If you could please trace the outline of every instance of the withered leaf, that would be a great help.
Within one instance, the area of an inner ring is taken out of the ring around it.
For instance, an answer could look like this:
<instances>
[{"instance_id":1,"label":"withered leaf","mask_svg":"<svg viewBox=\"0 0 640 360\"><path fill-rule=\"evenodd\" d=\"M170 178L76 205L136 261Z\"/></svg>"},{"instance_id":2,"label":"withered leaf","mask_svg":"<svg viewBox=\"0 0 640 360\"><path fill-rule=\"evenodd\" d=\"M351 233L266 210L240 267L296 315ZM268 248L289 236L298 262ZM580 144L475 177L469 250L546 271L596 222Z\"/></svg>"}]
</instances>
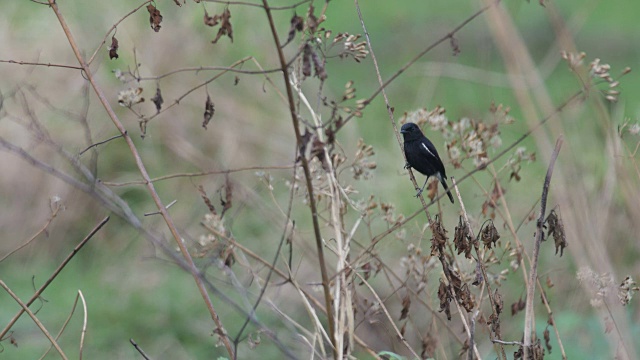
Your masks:
<instances>
[{"instance_id":1,"label":"withered leaf","mask_svg":"<svg viewBox=\"0 0 640 360\"><path fill-rule=\"evenodd\" d=\"M433 235L431 241L431 254L435 256L442 253L447 240L446 231L442 225L440 217L437 214L431 226L432 233Z\"/></svg>"},{"instance_id":2,"label":"withered leaf","mask_svg":"<svg viewBox=\"0 0 640 360\"><path fill-rule=\"evenodd\" d=\"M119 56L117 53L117 51L119 47L118 41L115 37L115 36L116 35L112 36L112 42L110 47L109 48L109 55L110 59L118 58Z\"/></svg>"},{"instance_id":3,"label":"withered leaf","mask_svg":"<svg viewBox=\"0 0 640 360\"><path fill-rule=\"evenodd\" d=\"M500 237L493 223L493 221L491 221L486 225L483 227L481 234L481 240L485 246L486 248L491 249L493 244L494 246L495 244Z\"/></svg>"},{"instance_id":4,"label":"withered leaf","mask_svg":"<svg viewBox=\"0 0 640 360\"><path fill-rule=\"evenodd\" d=\"M307 77L311 76L311 56L312 50L310 45L309 44L305 44L305 45L302 57L303 64L302 68L302 72L305 77Z\"/></svg>"},{"instance_id":5,"label":"withered leaf","mask_svg":"<svg viewBox=\"0 0 640 360\"><path fill-rule=\"evenodd\" d=\"M321 60L317 53L318 52L313 51L311 55L313 61L314 67L315 76L317 77L321 80L325 80L328 76L326 72L324 64Z\"/></svg>"},{"instance_id":6,"label":"withered leaf","mask_svg":"<svg viewBox=\"0 0 640 360\"><path fill-rule=\"evenodd\" d=\"M502 297L498 291L498 289L496 289L494 293L494 302L495 310L498 315L502 313L504 304Z\"/></svg>"},{"instance_id":7,"label":"withered leaf","mask_svg":"<svg viewBox=\"0 0 640 360\"><path fill-rule=\"evenodd\" d=\"M217 216L217 212L215 208L208 197L202 185L199 185L197 189L201 196L201 197L211 213Z\"/></svg>"},{"instance_id":8,"label":"withered leaf","mask_svg":"<svg viewBox=\"0 0 640 360\"><path fill-rule=\"evenodd\" d=\"M304 19L300 16L299 16L294 13L293 17L291 19L290 23L291 23L289 31L287 40L282 46L283 48L287 45L295 38L295 34L296 32L300 32L303 30L304 26Z\"/></svg>"},{"instance_id":9,"label":"withered leaf","mask_svg":"<svg viewBox=\"0 0 640 360\"><path fill-rule=\"evenodd\" d=\"M206 128L215 112L214 104L211 100L210 96L208 94L205 106L204 119L202 124L203 128L207 129Z\"/></svg>"},{"instance_id":10,"label":"withered leaf","mask_svg":"<svg viewBox=\"0 0 640 360\"><path fill-rule=\"evenodd\" d=\"M161 91L159 86L158 85L156 93L152 99L151 97L151 100L155 105L157 112L160 112L162 105L164 101L162 97Z\"/></svg>"},{"instance_id":11,"label":"withered leaf","mask_svg":"<svg viewBox=\"0 0 640 360\"><path fill-rule=\"evenodd\" d=\"M548 327L544 329L543 335L545 343L545 346L548 352L551 353L552 347L550 343L550 332L548 328Z\"/></svg>"},{"instance_id":12,"label":"withered leaf","mask_svg":"<svg viewBox=\"0 0 640 360\"><path fill-rule=\"evenodd\" d=\"M209 16L209 15L205 8L204 21L205 25L210 26L212 27L217 25L219 22L219 15Z\"/></svg>"},{"instance_id":13,"label":"withered leaf","mask_svg":"<svg viewBox=\"0 0 640 360\"><path fill-rule=\"evenodd\" d=\"M563 222L561 218L555 209L551 211L546 220L547 228L548 226L548 235L553 235L557 255L559 249L561 258L562 257L564 248L568 246L565 233Z\"/></svg>"},{"instance_id":14,"label":"withered leaf","mask_svg":"<svg viewBox=\"0 0 640 360\"><path fill-rule=\"evenodd\" d=\"M440 303L440 307L439 312L444 311L449 321L451 320L450 304L449 304L452 299L448 286L440 279L440 283L438 291L438 298Z\"/></svg>"},{"instance_id":15,"label":"withered leaf","mask_svg":"<svg viewBox=\"0 0 640 360\"><path fill-rule=\"evenodd\" d=\"M307 26L312 35L316 32L319 22L317 18L313 13L314 9L313 5L310 5L309 8L307 15Z\"/></svg>"},{"instance_id":16,"label":"withered leaf","mask_svg":"<svg viewBox=\"0 0 640 360\"><path fill-rule=\"evenodd\" d=\"M526 304L521 297L519 300L511 305L511 315L514 316L519 312L525 309Z\"/></svg>"},{"instance_id":17,"label":"withered leaf","mask_svg":"<svg viewBox=\"0 0 640 360\"><path fill-rule=\"evenodd\" d=\"M465 284L467 283L463 284L458 294L459 298L459 301L468 313L472 312L475 306L475 303L473 299L473 295L471 293L467 284Z\"/></svg>"},{"instance_id":18,"label":"withered leaf","mask_svg":"<svg viewBox=\"0 0 640 360\"><path fill-rule=\"evenodd\" d=\"M161 23L163 18L159 10L154 6L150 4L148 6L147 4L147 9L150 15L150 19L149 19L151 27L155 32L159 32L159 31L161 27L160 23Z\"/></svg>"},{"instance_id":19,"label":"withered leaf","mask_svg":"<svg viewBox=\"0 0 640 360\"><path fill-rule=\"evenodd\" d=\"M409 294L406 294L403 299L402 302L401 316L400 316L399 320L402 320L407 318L409 311L411 303L411 300Z\"/></svg>"},{"instance_id":20,"label":"withered leaf","mask_svg":"<svg viewBox=\"0 0 640 360\"><path fill-rule=\"evenodd\" d=\"M422 338L422 345L421 358L424 359L433 358L437 349L438 341L437 337L432 335L430 331Z\"/></svg>"},{"instance_id":21,"label":"withered leaf","mask_svg":"<svg viewBox=\"0 0 640 360\"><path fill-rule=\"evenodd\" d=\"M470 230L467 225L462 216L459 216L459 223L457 227L456 225L453 241L454 245L457 250L457 254L465 253L465 258L471 259L471 245L470 238L471 240Z\"/></svg>"},{"instance_id":22,"label":"withered leaf","mask_svg":"<svg viewBox=\"0 0 640 360\"><path fill-rule=\"evenodd\" d=\"M226 211L230 209L232 207L232 203L233 185L229 178L228 173L225 179L225 188L224 186L225 193L225 197L223 200L221 195L221 204L223 208L222 207L221 217L223 217Z\"/></svg>"},{"instance_id":23,"label":"withered leaf","mask_svg":"<svg viewBox=\"0 0 640 360\"><path fill-rule=\"evenodd\" d=\"M232 26L229 20L231 17L230 9L226 8L221 15L216 15L213 17L219 16L219 19L221 22L220 28L215 38L215 39L211 42L215 44L221 37L225 35L229 37L232 43L233 41L233 31Z\"/></svg>"}]
</instances>

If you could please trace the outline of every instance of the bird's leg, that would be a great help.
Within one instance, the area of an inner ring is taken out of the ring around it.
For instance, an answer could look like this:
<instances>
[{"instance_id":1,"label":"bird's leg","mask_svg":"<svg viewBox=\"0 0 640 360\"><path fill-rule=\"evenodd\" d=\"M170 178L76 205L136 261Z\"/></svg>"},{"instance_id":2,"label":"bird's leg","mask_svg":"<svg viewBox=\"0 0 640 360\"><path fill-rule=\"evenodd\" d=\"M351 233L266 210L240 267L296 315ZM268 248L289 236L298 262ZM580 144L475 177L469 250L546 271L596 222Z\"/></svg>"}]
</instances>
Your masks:
<instances>
[{"instance_id":1,"label":"bird's leg","mask_svg":"<svg viewBox=\"0 0 640 360\"><path fill-rule=\"evenodd\" d=\"M416 197L419 197L422 193L428 181L429 177L427 175L427 177L421 189L416 188L417 192L418 191L416 195Z\"/></svg>"}]
</instances>

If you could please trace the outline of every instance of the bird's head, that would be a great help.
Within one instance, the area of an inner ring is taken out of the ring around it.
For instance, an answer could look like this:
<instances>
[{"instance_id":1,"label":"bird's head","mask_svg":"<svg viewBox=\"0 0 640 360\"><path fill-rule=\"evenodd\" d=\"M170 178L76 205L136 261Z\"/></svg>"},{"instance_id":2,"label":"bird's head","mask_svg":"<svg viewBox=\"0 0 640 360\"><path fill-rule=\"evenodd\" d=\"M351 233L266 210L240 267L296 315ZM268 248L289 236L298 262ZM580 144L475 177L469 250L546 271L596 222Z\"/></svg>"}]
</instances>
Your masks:
<instances>
[{"instance_id":1,"label":"bird's head","mask_svg":"<svg viewBox=\"0 0 640 360\"><path fill-rule=\"evenodd\" d=\"M409 122L402 125L400 132L403 134L403 137L405 141L420 139L423 135L423 134L419 127L414 123Z\"/></svg>"}]
</instances>

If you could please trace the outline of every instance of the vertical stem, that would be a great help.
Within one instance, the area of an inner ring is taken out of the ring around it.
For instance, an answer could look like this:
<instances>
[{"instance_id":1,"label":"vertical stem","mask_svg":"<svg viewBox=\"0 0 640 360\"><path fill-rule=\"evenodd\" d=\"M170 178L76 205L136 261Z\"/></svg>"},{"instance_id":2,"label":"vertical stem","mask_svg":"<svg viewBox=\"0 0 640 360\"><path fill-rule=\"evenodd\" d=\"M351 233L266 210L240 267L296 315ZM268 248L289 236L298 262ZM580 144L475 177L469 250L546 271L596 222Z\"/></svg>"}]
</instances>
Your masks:
<instances>
[{"instance_id":1,"label":"vertical stem","mask_svg":"<svg viewBox=\"0 0 640 360\"><path fill-rule=\"evenodd\" d=\"M335 347L336 341L334 314L331 297L329 282L324 254L324 248L320 231L316 204L313 189L312 178L310 173L308 161L302 153L300 157L305 177L310 207L312 215L312 219L320 267L329 327L329 334L333 349L334 357L338 355ZM284 55L269 5L267 0L263 0L263 5L267 16L278 54L284 82L287 93L288 104L298 147L302 146L302 136L300 131L293 92L290 81L287 62Z\"/></svg>"},{"instance_id":2,"label":"vertical stem","mask_svg":"<svg viewBox=\"0 0 640 360\"><path fill-rule=\"evenodd\" d=\"M523 349L524 353L523 358L527 360L532 343L532 333L534 321L533 301L535 294L535 288L537 281L537 270L540 247L543 236L543 229L549 186L554 166L563 142L563 136L560 136L556 143L545 178L541 199L541 204L540 215L537 222L536 238L534 246L530 275L530 279L528 283L526 302Z\"/></svg>"}]
</instances>

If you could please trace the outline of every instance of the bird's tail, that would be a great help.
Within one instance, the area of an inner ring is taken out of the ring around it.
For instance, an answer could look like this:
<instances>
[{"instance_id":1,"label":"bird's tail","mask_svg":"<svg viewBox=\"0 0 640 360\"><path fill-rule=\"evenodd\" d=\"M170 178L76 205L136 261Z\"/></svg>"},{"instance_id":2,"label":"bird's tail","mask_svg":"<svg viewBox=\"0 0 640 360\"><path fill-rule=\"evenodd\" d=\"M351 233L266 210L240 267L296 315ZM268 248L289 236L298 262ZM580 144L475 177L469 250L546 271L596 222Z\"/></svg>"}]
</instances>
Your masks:
<instances>
[{"instance_id":1,"label":"bird's tail","mask_svg":"<svg viewBox=\"0 0 640 360\"><path fill-rule=\"evenodd\" d=\"M454 199L452 194L449 189L444 177L439 173L436 174L436 175L443 186L452 204L454 204Z\"/></svg>"}]
</instances>

